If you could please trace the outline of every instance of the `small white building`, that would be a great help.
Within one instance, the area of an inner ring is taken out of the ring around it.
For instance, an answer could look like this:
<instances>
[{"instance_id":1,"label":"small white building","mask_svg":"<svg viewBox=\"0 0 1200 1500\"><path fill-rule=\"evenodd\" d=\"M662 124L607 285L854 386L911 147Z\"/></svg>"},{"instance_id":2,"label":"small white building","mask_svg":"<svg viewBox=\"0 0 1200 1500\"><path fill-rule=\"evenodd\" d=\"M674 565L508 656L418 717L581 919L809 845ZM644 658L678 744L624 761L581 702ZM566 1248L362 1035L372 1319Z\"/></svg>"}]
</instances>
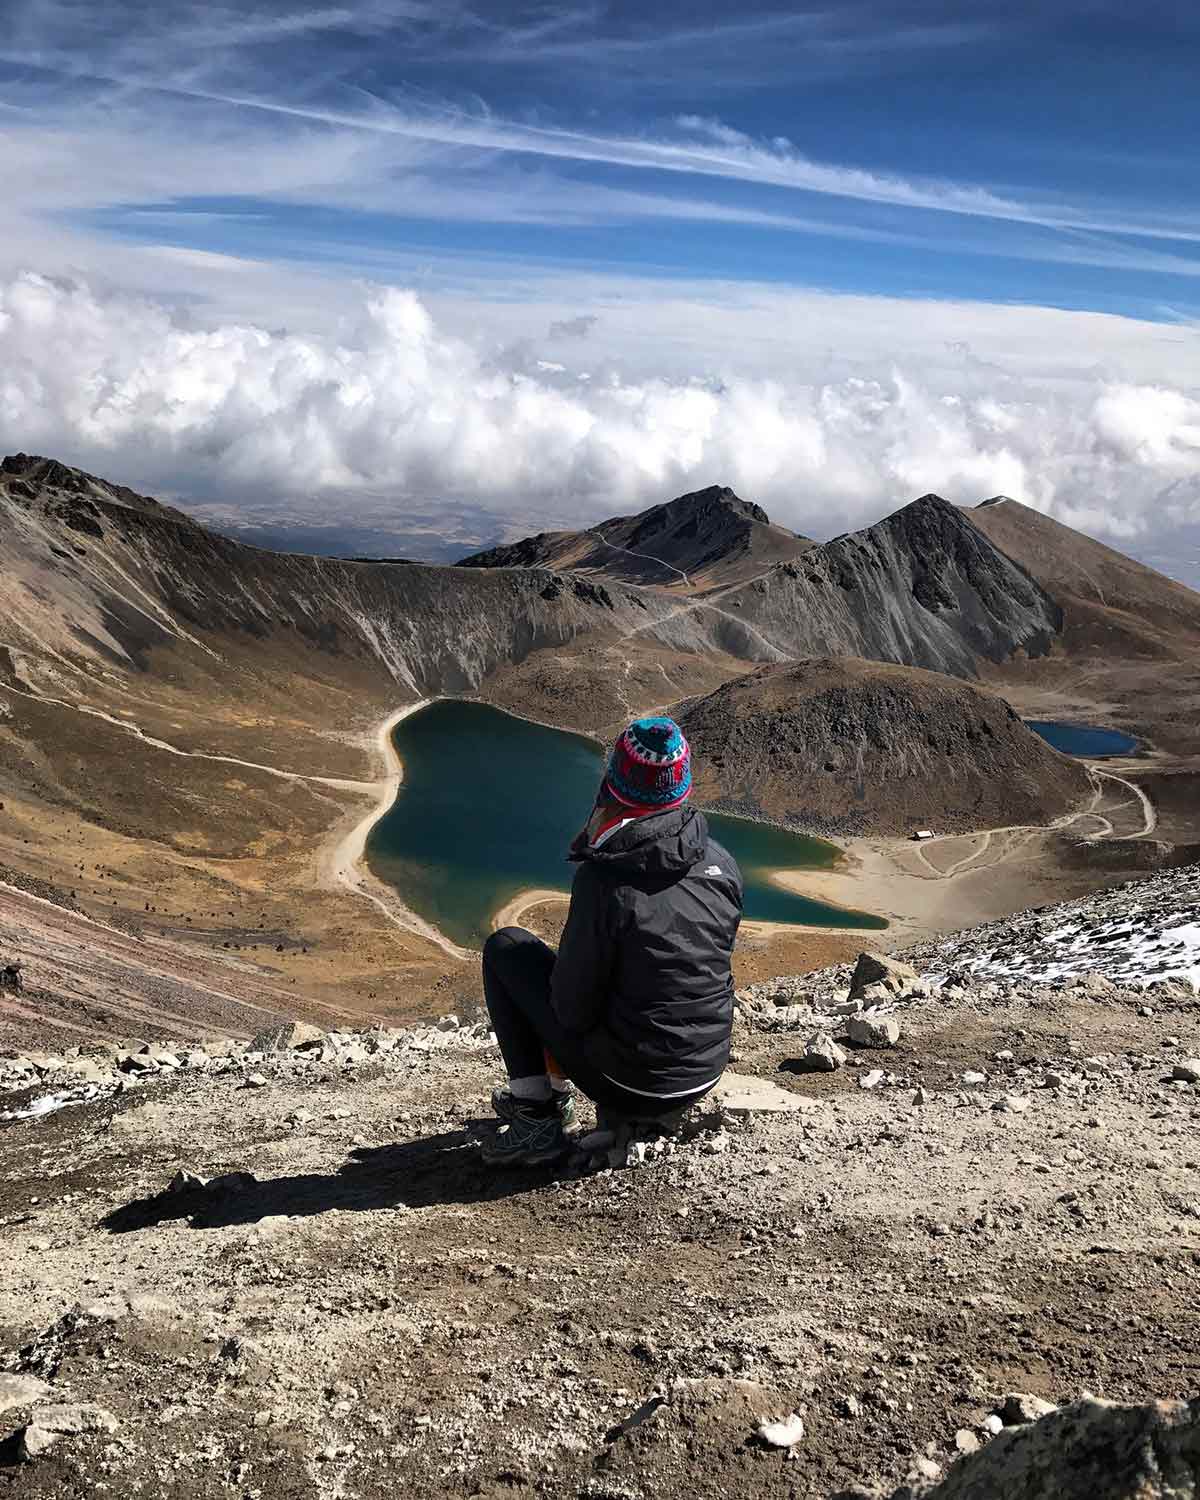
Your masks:
<instances>
[{"instance_id":1,"label":"small white building","mask_svg":"<svg viewBox=\"0 0 1200 1500\"><path fill-rule=\"evenodd\" d=\"M914 841L924 841L933 839L936 836L932 830L925 829L916 831L913 835Z\"/></svg>"}]
</instances>

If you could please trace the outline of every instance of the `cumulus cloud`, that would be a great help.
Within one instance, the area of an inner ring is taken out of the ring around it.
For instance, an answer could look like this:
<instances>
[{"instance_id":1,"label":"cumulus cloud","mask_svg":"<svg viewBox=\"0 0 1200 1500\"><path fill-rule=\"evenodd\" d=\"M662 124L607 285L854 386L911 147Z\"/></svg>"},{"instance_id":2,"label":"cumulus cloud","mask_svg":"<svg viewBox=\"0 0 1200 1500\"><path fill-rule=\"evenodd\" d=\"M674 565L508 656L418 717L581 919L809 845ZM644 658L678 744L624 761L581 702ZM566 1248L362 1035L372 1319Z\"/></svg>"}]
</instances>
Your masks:
<instances>
[{"instance_id":1,"label":"cumulus cloud","mask_svg":"<svg viewBox=\"0 0 1200 1500\"><path fill-rule=\"evenodd\" d=\"M1094 530L1138 532L1168 513L1175 523L1200 520L1200 399L1184 389L1094 377L1062 381L997 376L986 364L950 389L925 372L899 367L827 379L739 374L701 378L623 377L613 368L573 372L558 363L497 356L440 326L415 292L395 287L372 288L336 333L271 330L248 321L203 322L166 302L101 290L78 281L23 272L0 282L0 436L7 447L58 453L122 481L232 499L392 493L423 504L440 497L587 520L656 502L697 484L727 482L796 528L824 535L866 521L928 489L967 503L1001 491Z\"/></svg>"}]
</instances>

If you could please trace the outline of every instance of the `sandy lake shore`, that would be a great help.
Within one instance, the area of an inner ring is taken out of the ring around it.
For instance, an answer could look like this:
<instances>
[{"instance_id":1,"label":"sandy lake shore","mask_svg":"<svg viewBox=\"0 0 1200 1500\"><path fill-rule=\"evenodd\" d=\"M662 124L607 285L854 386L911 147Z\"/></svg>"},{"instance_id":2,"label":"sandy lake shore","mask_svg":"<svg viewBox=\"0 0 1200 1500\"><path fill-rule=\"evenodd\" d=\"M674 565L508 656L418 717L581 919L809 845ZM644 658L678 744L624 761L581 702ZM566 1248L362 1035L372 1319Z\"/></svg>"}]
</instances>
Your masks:
<instances>
[{"instance_id":1,"label":"sandy lake shore","mask_svg":"<svg viewBox=\"0 0 1200 1500\"><path fill-rule=\"evenodd\" d=\"M547 889L531 888L519 893L496 912L492 919L494 929L521 925L523 916L533 908L549 902L559 902L565 906L569 901L569 894L563 891Z\"/></svg>"},{"instance_id":2,"label":"sandy lake shore","mask_svg":"<svg viewBox=\"0 0 1200 1500\"><path fill-rule=\"evenodd\" d=\"M946 836L922 845L894 838L848 840L843 861L832 871L777 871L774 877L784 887L811 898L874 913L888 920L889 928L877 937L886 948L894 948L996 919L1028 907L1069 897L1097 884L1080 868L1067 870L1061 867L1055 829L1025 828Z\"/></svg>"},{"instance_id":3,"label":"sandy lake shore","mask_svg":"<svg viewBox=\"0 0 1200 1500\"><path fill-rule=\"evenodd\" d=\"M370 731L367 739L383 763L385 773L381 780L363 786L373 794L373 804L365 814L356 814L348 826L345 820L335 829L319 860L319 880L323 886L341 886L372 901L398 926L435 944L450 957L460 961L474 959L474 953L455 944L404 904L394 889L376 878L364 864L367 840L373 827L391 808L403 780L403 766L393 742L393 731L404 719L428 706L432 699L422 699L393 711Z\"/></svg>"}]
</instances>

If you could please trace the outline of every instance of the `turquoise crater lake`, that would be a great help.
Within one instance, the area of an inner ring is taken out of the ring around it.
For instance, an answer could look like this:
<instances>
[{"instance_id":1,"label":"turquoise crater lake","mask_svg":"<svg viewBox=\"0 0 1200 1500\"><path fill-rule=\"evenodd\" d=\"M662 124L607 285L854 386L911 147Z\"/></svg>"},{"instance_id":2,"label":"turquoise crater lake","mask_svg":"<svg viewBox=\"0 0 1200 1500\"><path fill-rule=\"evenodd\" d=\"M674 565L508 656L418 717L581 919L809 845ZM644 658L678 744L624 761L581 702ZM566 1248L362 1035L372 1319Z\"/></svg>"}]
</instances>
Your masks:
<instances>
[{"instance_id":1,"label":"turquoise crater lake","mask_svg":"<svg viewBox=\"0 0 1200 1500\"><path fill-rule=\"evenodd\" d=\"M533 724L484 704L444 699L404 719L394 730L394 743L404 768L404 781L391 808L372 829L366 850L372 872L395 888L408 907L461 946L480 948L498 911L521 892L532 889L568 891L574 867L566 861L566 850L590 809L602 768L601 748L589 738ZM833 845L770 825L718 814L707 814L715 835L738 860L746 883L746 919L837 928L885 928L883 919L837 908L793 894L769 879L772 870L828 869L838 857Z\"/></svg>"}]
</instances>

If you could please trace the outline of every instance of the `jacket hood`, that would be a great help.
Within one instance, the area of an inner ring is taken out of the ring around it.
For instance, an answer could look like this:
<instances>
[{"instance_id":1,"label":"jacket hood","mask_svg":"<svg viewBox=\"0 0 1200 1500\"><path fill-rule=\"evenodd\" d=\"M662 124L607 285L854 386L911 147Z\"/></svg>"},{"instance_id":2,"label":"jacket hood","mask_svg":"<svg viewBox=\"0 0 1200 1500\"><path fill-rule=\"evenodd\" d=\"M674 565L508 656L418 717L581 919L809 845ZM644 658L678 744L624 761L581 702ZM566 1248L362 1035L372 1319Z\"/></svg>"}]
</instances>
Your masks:
<instances>
[{"instance_id":1,"label":"jacket hood","mask_svg":"<svg viewBox=\"0 0 1200 1500\"><path fill-rule=\"evenodd\" d=\"M704 815L689 804L637 819L616 832L598 848L590 847L581 836L572 846L570 858L618 873L655 877L682 876L703 856L708 842L708 825Z\"/></svg>"}]
</instances>

